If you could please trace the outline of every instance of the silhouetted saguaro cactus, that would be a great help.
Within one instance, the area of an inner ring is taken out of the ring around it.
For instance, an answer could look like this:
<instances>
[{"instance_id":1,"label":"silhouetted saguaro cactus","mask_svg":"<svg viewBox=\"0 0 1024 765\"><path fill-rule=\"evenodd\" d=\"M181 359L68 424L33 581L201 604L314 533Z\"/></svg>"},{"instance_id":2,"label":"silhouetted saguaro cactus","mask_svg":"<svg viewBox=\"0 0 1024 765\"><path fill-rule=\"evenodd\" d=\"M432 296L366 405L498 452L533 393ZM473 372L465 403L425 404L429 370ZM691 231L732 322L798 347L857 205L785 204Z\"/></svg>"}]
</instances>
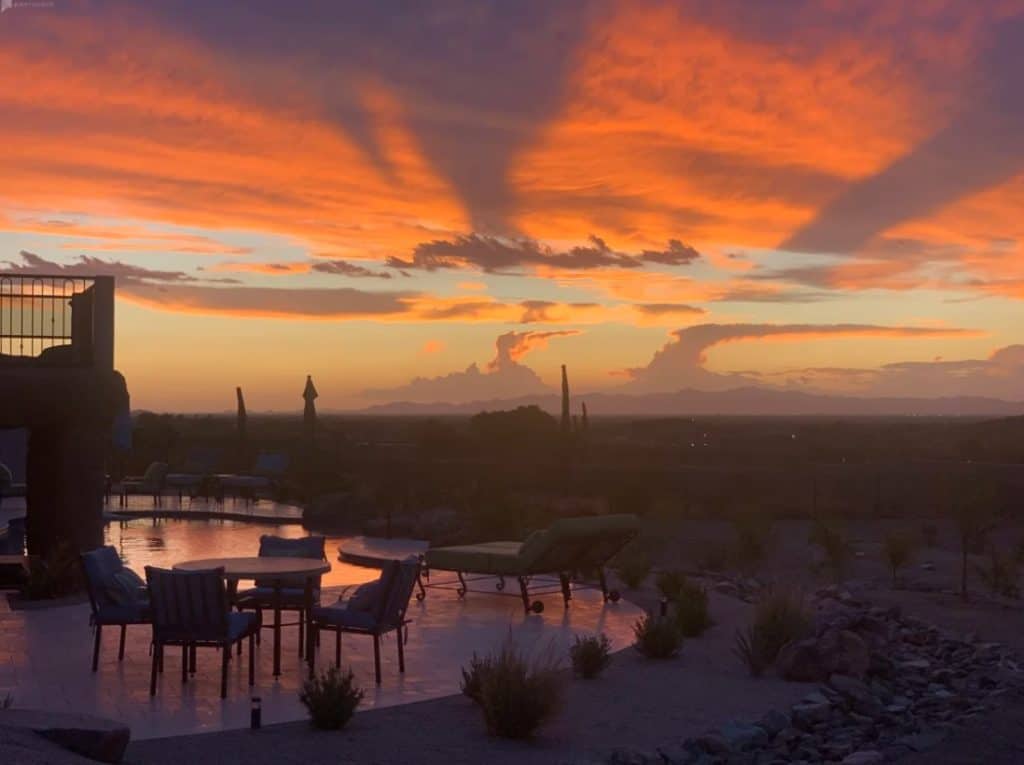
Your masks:
<instances>
[{"instance_id":1,"label":"silhouetted saguaro cactus","mask_svg":"<svg viewBox=\"0 0 1024 765\"><path fill-rule=\"evenodd\" d=\"M570 393L566 367L563 363L561 367L562 377L562 390L561 429L563 433L567 434L571 432L572 426L572 422L570 410Z\"/></svg>"}]
</instances>

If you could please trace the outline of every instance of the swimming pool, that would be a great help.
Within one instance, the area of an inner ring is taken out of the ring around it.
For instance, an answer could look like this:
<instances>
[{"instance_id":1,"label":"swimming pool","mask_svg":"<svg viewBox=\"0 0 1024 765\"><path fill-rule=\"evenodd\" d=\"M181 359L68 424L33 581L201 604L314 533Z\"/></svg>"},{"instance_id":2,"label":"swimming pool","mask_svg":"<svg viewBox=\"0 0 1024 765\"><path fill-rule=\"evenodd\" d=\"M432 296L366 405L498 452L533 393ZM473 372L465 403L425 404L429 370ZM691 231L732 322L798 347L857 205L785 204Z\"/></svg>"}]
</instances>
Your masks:
<instances>
[{"instance_id":1,"label":"swimming pool","mask_svg":"<svg viewBox=\"0 0 1024 765\"><path fill-rule=\"evenodd\" d=\"M125 563L141 575L146 565L169 568L184 560L218 557L234 557L255 556L258 552L260 535L269 534L289 538L307 536L308 532L299 525L274 526L240 521L158 518L140 518L123 521L112 521L105 527L105 541L117 549ZM375 579L379 574L378 570L339 562L337 550L346 537L331 536L327 538L325 552L332 565L332 571L324 575L322 582L324 587L357 584Z\"/></svg>"}]
</instances>

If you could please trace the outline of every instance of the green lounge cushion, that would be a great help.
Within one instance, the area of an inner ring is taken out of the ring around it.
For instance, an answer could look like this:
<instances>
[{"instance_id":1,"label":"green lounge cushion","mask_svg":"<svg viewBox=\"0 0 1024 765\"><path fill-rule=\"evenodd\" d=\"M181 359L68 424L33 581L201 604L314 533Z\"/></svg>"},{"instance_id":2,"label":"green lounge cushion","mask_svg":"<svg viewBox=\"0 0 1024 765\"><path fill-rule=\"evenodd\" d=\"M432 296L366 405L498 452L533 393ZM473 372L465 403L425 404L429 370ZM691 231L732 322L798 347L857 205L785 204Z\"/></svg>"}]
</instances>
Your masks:
<instances>
[{"instance_id":1,"label":"green lounge cushion","mask_svg":"<svg viewBox=\"0 0 1024 765\"><path fill-rule=\"evenodd\" d=\"M533 532L523 543L504 541L431 549L426 552L426 562L430 568L484 574L512 576L564 572L576 569L603 565L637 533L640 524L635 516L626 514L559 519L546 530Z\"/></svg>"},{"instance_id":2,"label":"green lounge cushion","mask_svg":"<svg viewBox=\"0 0 1024 765\"><path fill-rule=\"evenodd\" d=\"M427 568L498 575L518 575L525 573L519 553L522 544L517 541L499 541L494 542L430 549L426 553Z\"/></svg>"}]
</instances>

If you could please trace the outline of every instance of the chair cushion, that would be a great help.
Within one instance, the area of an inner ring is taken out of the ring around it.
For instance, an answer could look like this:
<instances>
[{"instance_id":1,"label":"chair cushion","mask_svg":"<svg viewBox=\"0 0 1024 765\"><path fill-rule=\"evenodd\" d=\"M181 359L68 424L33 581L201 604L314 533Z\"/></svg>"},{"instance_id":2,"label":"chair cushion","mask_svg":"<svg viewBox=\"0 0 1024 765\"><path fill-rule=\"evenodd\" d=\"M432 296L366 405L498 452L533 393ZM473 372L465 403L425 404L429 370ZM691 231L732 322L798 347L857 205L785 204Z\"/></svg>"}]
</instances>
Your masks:
<instances>
[{"instance_id":1,"label":"chair cushion","mask_svg":"<svg viewBox=\"0 0 1024 765\"><path fill-rule=\"evenodd\" d=\"M360 585L353 593L346 603L347 608L354 611L360 611L371 612L376 606L381 595L381 585L379 580Z\"/></svg>"},{"instance_id":2,"label":"chair cushion","mask_svg":"<svg viewBox=\"0 0 1024 765\"><path fill-rule=\"evenodd\" d=\"M428 549L426 553L426 562L429 568L444 570L515 576L525 571L519 551L523 544L513 541L499 541L495 542Z\"/></svg>"},{"instance_id":3,"label":"chair cushion","mask_svg":"<svg viewBox=\"0 0 1024 765\"><path fill-rule=\"evenodd\" d=\"M371 613L366 611L357 611L342 606L314 607L313 614L314 621L327 625L343 628L371 631L377 626L377 621Z\"/></svg>"},{"instance_id":4,"label":"chair cushion","mask_svg":"<svg viewBox=\"0 0 1024 765\"><path fill-rule=\"evenodd\" d=\"M119 605L133 605L148 602L147 590L145 581L129 568L123 567L111 575L106 586L106 592L112 602Z\"/></svg>"},{"instance_id":5,"label":"chair cushion","mask_svg":"<svg viewBox=\"0 0 1024 765\"><path fill-rule=\"evenodd\" d=\"M238 612L229 614L228 621L228 636L230 641L235 641L245 636L250 633L254 633L258 628L258 620L256 614L247 612Z\"/></svg>"}]
</instances>

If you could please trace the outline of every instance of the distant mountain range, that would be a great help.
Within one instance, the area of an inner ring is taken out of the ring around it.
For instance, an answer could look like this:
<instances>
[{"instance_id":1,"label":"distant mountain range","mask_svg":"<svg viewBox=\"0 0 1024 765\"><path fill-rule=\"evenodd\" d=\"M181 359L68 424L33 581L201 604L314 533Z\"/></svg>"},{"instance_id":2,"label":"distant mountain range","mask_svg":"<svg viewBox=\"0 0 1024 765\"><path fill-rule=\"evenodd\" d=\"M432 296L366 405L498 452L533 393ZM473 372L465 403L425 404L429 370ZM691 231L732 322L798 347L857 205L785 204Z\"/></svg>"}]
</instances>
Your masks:
<instances>
[{"instance_id":1,"label":"distant mountain range","mask_svg":"<svg viewBox=\"0 0 1024 765\"><path fill-rule=\"evenodd\" d=\"M574 397L574 411L579 401L585 401L591 415L640 416L735 415L770 416L1011 416L1024 414L1024 403L981 397L908 398L894 397L876 398L814 394L755 387L742 387L723 391L713 392L685 389L670 393L632 395L608 393L589 393ZM397 401L368 407L361 413L384 415L465 415L487 410L512 409L519 406L536 405L554 414L560 412L560 398L556 393L505 399L484 400L461 403L421 403Z\"/></svg>"}]
</instances>

